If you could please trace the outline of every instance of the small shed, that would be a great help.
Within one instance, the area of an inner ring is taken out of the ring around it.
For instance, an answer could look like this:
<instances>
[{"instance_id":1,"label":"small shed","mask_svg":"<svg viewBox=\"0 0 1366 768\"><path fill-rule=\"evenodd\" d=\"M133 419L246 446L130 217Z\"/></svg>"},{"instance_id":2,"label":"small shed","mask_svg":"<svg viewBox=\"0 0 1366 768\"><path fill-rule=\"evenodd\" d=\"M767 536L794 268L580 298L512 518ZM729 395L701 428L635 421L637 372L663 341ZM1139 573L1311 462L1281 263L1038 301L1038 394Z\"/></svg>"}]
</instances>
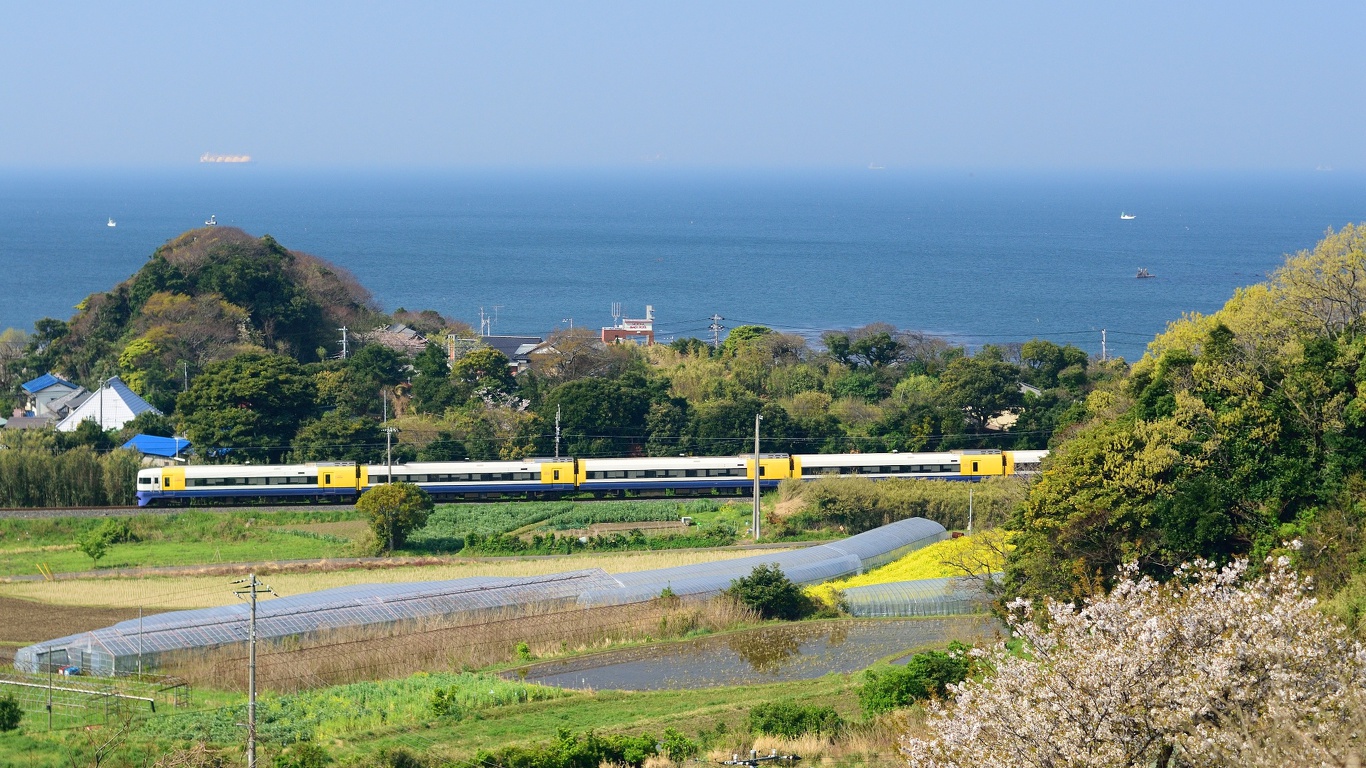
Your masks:
<instances>
[{"instance_id":1,"label":"small shed","mask_svg":"<svg viewBox=\"0 0 1366 768\"><path fill-rule=\"evenodd\" d=\"M187 439L175 437L166 437L142 434L137 434L120 447L138 451L145 456L163 459L180 459L188 455L191 444Z\"/></svg>"}]
</instances>

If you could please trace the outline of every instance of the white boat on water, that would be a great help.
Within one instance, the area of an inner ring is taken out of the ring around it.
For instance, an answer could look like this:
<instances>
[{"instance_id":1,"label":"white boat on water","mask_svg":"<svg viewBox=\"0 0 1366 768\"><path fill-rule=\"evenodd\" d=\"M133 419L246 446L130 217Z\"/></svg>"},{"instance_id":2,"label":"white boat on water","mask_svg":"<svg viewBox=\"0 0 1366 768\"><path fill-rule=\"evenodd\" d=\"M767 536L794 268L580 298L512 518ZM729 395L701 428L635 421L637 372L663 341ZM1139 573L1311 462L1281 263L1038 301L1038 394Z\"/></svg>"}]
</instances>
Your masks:
<instances>
[{"instance_id":1,"label":"white boat on water","mask_svg":"<svg viewBox=\"0 0 1366 768\"><path fill-rule=\"evenodd\" d=\"M1121 220L1131 220L1136 218L1136 216L1128 213L1122 212L1120 216Z\"/></svg>"},{"instance_id":2,"label":"white boat on water","mask_svg":"<svg viewBox=\"0 0 1366 768\"><path fill-rule=\"evenodd\" d=\"M211 215L209 219L205 221L205 226L216 226L216 215Z\"/></svg>"},{"instance_id":3,"label":"white boat on water","mask_svg":"<svg viewBox=\"0 0 1366 768\"><path fill-rule=\"evenodd\" d=\"M115 220L111 216L107 221L107 227L116 227L117 225Z\"/></svg>"}]
</instances>

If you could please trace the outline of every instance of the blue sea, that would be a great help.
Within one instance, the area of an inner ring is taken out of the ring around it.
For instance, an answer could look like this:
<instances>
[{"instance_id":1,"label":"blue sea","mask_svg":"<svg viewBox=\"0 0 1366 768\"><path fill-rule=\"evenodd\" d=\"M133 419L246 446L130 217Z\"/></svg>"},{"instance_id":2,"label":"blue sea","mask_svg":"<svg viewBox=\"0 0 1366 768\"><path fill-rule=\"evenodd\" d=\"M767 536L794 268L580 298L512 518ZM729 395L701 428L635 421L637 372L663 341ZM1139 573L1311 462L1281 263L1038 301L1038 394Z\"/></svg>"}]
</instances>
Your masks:
<instances>
[{"instance_id":1,"label":"blue sea","mask_svg":"<svg viewBox=\"0 0 1366 768\"><path fill-rule=\"evenodd\" d=\"M288 247L324 257L354 272L386 310L431 308L478 327L482 307L496 333L543 335L560 326L611 326L614 301L632 318L652 304L660 337L708 336L709 315L720 314L726 327L754 323L808 335L881 321L971 346L1041 337L1100 353L1102 328L1107 330L1110 354L1136 359L1153 336L1184 313L1215 311L1240 287L1260 281L1290 252L1312 247L1327 229L1366 219L1366 176L1337 173L1135 175L860 172L634 173L289 173L251 166L214 166L154 173L0 171L0 327L30 328L42 316L67 318L84 295L106 289L133 273L161 243L215 215L218 223L273 236ZM1139 267L1157 278L1135 280Z\"/></svg>"}]
</instances>

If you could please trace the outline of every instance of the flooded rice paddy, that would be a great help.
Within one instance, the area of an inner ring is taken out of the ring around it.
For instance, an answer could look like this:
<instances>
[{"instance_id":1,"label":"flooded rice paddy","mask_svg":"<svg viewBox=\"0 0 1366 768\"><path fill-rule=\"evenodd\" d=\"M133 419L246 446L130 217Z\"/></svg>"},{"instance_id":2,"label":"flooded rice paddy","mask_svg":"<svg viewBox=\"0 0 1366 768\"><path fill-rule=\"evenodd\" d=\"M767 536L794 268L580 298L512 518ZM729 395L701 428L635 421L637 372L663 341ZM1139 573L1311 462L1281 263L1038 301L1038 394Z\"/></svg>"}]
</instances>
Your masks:
<instances>
[{"instance_id":1,"label":"flooded rice paddy","mask_svg":"<svg viewBox=\"0 0 1366 768\"><path fill-rule=\"evenodd\" d=\"M636 690L695 689L734 685L792 681L819 677L831 672L857 672L884 658L926 647L941 647L952 640L991 640L1001 629L1000 623L986 616L939 618L846 620L779 625L674 643L653 645L522 667L506 674L532 682L568 688Z\"/></svg>"}]
</instances>

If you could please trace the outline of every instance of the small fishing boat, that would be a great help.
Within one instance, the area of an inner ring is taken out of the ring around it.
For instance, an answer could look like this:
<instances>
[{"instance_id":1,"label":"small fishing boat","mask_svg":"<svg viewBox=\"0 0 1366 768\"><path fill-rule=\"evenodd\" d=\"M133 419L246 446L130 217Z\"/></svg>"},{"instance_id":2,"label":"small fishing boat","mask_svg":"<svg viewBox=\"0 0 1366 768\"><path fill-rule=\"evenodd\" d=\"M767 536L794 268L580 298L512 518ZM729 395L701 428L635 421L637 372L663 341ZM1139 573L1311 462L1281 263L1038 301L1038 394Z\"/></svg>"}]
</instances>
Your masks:
<instances>
[{"instance_id":1,"label":"small fishing boat","mask_svg":"<svg viewBox=\"0 0 1366 768\"><path fill-rule=\"evenodd\" d=\"M1145 268L1139 268L1136 275L1137 279L1153 278L1157 275L1152 274Z\"/></svg>"},{"instance_id":2,"label":"small fishing boat","mask_svg":"<svg viewBox=\"0 0 1366 768\"><path fill-rule=\"evenodd\" d=\"M205 225L211 227L216 225L216 215L211 215L209 219L205 221Z\"/></svg>"},{"instance_id":3,"label":"small fishing boat","mask_svg":"<svg viewBox=\"0 0 1366 768\"><path fill-rule=\"evenodd\" d=\"M117 225L115 220L111 216L107 221L107 227L116 227Z\"/></svg>"},{"instance_id":4,"label":"small fishing boat","mask_svg":"<svg viewBox=\"0 0 1366 768\"><path fill-rule=\"evenodd\" d=\"M1125 213L1127 212L1122 212L1120 216L1121 220L1132 220L1136 218L1136 215Z\"/></svg>"}]
</instances>

